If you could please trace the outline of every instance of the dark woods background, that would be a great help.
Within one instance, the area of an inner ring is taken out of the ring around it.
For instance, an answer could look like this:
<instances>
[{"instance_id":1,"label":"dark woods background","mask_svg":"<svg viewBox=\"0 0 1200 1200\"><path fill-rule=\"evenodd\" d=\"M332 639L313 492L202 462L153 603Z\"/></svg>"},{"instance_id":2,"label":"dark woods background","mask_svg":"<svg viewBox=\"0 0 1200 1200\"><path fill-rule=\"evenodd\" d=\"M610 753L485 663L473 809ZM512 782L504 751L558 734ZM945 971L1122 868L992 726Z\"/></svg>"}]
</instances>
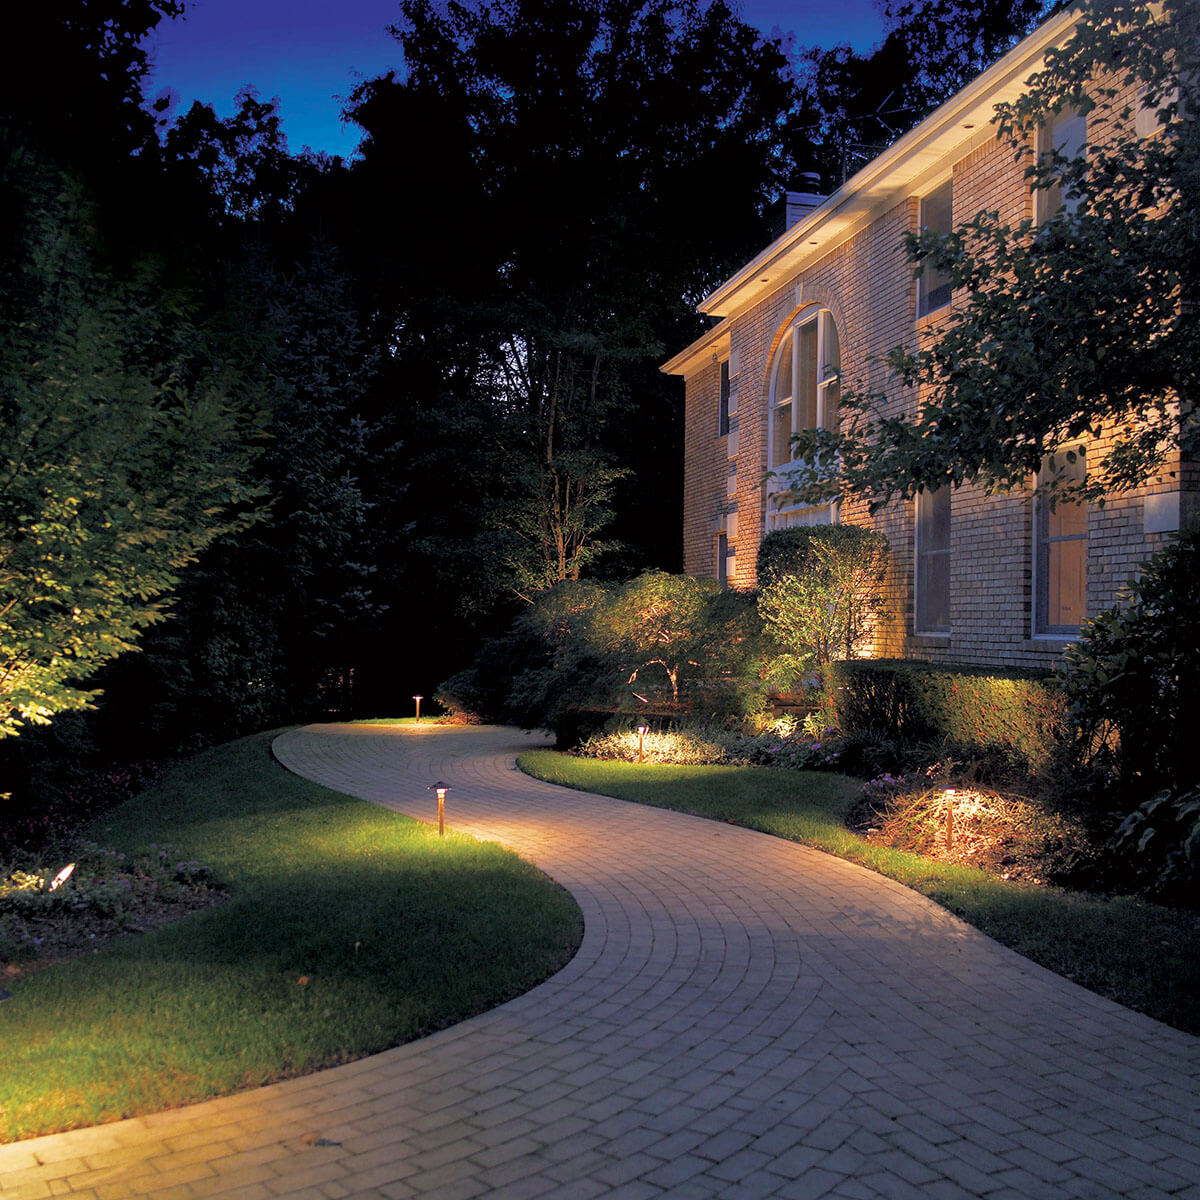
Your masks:
<instances>
[{"instance_id":1,"label":"dark woods background","mask_svg":"<svg viewBox=\"0 0 1200 1200\"><path fill-rule=\"evenodd\" d=\"M212 531L187 547L163 619L129 623L98 601L88 612L91 651L74 649L81 682L103 689L94 706L0 740L0 783L11 819L78 785L82 769L171 755L275 723L325 716L406 713L549 584L578 577L625 578L647 567L678 571L683 438L681 389L657 365L704 329L693 305L770 239L774 201L807 170L829 191L1006 49L1044 14L1040 1L885 3L888 37L872 54L794 46L760 34L720 0L511 0L462 6L403 0L395 17L405 72L361 84L347 111L362 130L361 156L350 162L288 151L275 110L247 91L230 121L198 104L182 114L143 96L146 31L182 15L175 0L46 0L8 15L0 83L0 305L9 330L0 346L0 405L27 420L50 386L31 369L52 341L83 379L119 376L210 401L117 479L115 448L93 437L74 463L114 512L195 503L193 527ZM21 503L4 495L0 582L12 592L24 538ZM153 545L126 551L151 564ZM222 520L210 494L222 480ZM62 562L64 582L85 559Z\"/></svg>"}]
</instances>

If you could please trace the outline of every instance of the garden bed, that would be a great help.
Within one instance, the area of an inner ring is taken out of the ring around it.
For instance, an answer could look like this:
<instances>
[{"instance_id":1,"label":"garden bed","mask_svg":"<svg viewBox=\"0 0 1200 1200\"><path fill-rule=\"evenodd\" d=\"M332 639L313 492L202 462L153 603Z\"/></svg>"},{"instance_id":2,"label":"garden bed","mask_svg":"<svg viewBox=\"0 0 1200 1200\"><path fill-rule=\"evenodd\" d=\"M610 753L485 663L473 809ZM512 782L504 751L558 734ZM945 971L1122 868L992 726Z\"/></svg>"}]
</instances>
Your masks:
<instances>
[{"instance_id":1,"label":"garden bed","mask_svg":"<svg viewBox=\"0 0 1200 1200\"><path fill-rule=\"evenodd\" d=\"M996 877L1038 885L1071 885L1093 876L1100 851L1081 826L1060 814L1044 811L1026 797L1007 795L982 787L955 787L951 798L943 788L905 792L874 781L846 816L847 827L870 843L914 853L935 861L975 867Z\"/></svg>"},{"instance_id":2,"label":"garden bed","mask_svg":"<svg viewBox=\"0 0 1200 1200\"><path fill-rule=\"evenodd\" d=\"M0 872L0 964L10 980L44 966L98 950L120 936L154 929L222 901L226 892L215 884L207 867L192 861L177 861L166 847L152 847L150 854L134 858L85 842L74 848L69 875L57 886L52 869Z\"/></svg>"}]
</instances>

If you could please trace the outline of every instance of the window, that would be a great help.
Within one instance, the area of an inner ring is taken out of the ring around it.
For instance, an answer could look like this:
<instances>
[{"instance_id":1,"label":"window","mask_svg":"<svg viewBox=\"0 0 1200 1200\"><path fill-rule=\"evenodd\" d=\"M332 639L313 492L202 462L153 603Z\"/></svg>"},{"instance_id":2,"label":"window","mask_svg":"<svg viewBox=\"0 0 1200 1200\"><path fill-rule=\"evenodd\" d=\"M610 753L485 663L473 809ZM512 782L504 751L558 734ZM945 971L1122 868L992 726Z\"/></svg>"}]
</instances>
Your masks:
<instances>
[{"instance_id":1,"label":"window","mask_svg":"<svg viewBox=\"0 0 1200 1200\"><path fill-rule=\"evenodd\" d=\"M1056 153L1068 159L1077 159L1084 153L1086 138L1086 118L1073 109L1067 109L1050 117L1039 133L1039 155L1043 157ZM1059 184L1051 187L1038 189L1036 193L1036 218L1039 224L1048 220L1061 210L1071 214L1075 212L1080 202L1080 197L1069 192L1065 193Z\"/></svg>"},{"instance_id":2,"label":"window","mask_svg":"<svg viewBox=\"0 0 1200 1200\"><path fill-rule=\"evenodd\" d=\"M726 436L730 431L730 399L731 393L729 360L723 360L720 364L719 399L719 436Z\"/></svg>"},{"instance_id":3,"label":"window","mask_svg":"<svg viewBox=\"0 0 1200 1200\"><path fill-rule=\"evenodd\" d=\"M791 436L805 429L837 430L840 389L840 349L837 328L828 309L807 309L781 338L770 374L768 425L768 467L773 470L784 468L792 461ZM767 529L797 524L828 523L832 518L832 505L778 507L768 496ZM773 478L768 482L768 493L786 491L786 481Z\"/></svg>"},{"instance_id":4,"label":"window","mask_svg":"<svg viewBox=\"0 0 1200 1200\"><path fill-rule=\"evenodd\" d=\"M943 236L952 232L953 182L951 178L920 200L920 226ZM946 272L926 263L918 279L918 291L917 314L919 318L951 303L952 287L950 277Z\"/></svg>"},{"instance_id":5,"label":"window","mask_svg":"<svg viewBox=\"0 0 1200 1200\"><path fill-rule=\"evenodd\" d=\"M1183 99L1180 86L1176 84L1157 95L1153 103L1149 100L1152 93L1149 85L1144 87L1138 100L1135 115L1135 135L1140 138L1147 138L1156 136L1163 131L1172 117L1167 114L1173 110L1173 119L1178 120L1187 117L1187 106Z\"/></svg>"},{"instance_id":6,"label":"window","mask_svg":"<svg viewBox=\"0 0 1200 1200\"><path fill-rule=\"evenodd\" d=\"M728 533L722 533L717 536L715 549L716 563L716 573L718 582L722 588L727 588L736 583L737 576L736 559L736 548L730 543Z\"/></svg>"},{"instance_id":7,"label":"window","mask_svg":"<svg viewBox=\"0 0 1200 1200\"><path fill-rule=\"evenodd\" d=\"M919 633L950 633L951 487L945 486L932 491L921 491L916 498L915 545L915 595L914 632Z\"/></svg>"},{"instance_id":8,"label":"window","mask_svg":"<svg viewBox=\"0 0 1200 1200\"><path fill-rule=\"evenodd\" d=\"M1077 635L1086 611L1087 505L1060 500L1051 511L1050 504L1038 500L1035 511L1035 609L1034 632L1041 635ZM1086 478L1085 457L1080 453L1071 461L1060 456L1053 460L1056 475L1062 483L1081 482ZM1047 460L1039 479L1050 469L1051 460Z\"/></svg>"}]
</instances>

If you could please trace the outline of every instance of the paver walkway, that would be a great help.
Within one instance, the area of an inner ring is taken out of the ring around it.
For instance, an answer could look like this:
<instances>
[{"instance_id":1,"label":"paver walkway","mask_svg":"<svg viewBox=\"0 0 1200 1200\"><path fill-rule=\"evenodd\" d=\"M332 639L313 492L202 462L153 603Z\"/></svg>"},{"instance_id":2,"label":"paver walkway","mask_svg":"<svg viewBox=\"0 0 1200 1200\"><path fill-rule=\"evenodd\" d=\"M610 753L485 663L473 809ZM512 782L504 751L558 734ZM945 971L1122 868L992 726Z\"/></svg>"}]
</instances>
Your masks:
<instances>
[{"instance_id":1,"label":"paver walkway","mask_svg":"<svg viewBox=\"0 0 1200 1200\"><path fill-rule=\"evenodd\" d=\"M750 831L541 784L516 773L512 756L531 740L511 729L318 726L283 734L274 745L280 761L304 776L429 820L432 780L449 782L448 824L518 850L571 890L585 914L581 951L563 971L525 996L429 1038L334 1070L174 1112L0 1147L0 1196L255 1200L276 1197L496 1198L685 1197L1094 1198L1200 1197L1200 1041L1109 1003L1012 954L900 885L819 853Z\"/></svg>"}]
</instances>

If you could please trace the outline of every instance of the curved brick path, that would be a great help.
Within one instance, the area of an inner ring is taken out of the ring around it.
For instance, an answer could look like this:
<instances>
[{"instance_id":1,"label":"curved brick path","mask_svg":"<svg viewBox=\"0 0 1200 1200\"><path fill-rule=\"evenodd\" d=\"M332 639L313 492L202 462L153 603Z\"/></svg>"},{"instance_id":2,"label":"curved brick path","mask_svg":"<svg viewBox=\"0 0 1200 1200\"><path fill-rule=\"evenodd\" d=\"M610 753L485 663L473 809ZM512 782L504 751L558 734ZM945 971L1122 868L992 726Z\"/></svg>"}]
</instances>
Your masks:
<instances>
[{"instance_id":1,"label":"curved brick path","mask_svg":"<svg viewBox=\"0 0 1200 1200\"><path fill-rule=\"evenodd\" d=\"M280 761L304 776L428 819L428 783L440 777L452 784L447 813L452 827L511 846L572 890L585 914L581 951L563 971L525 996L428 1039L334 1070L174 1112L0 1147L0 1197L200 1197L245 1200L273 1197L716 1197L1053 1197L1200 1197L1200 1042L1085 992L996 945L900 885L808 849L729 826L551 787L515 773L512 756L531 739L508 729L318 726L283 734L275 744Z\"/></svg>"}]
</instances>

